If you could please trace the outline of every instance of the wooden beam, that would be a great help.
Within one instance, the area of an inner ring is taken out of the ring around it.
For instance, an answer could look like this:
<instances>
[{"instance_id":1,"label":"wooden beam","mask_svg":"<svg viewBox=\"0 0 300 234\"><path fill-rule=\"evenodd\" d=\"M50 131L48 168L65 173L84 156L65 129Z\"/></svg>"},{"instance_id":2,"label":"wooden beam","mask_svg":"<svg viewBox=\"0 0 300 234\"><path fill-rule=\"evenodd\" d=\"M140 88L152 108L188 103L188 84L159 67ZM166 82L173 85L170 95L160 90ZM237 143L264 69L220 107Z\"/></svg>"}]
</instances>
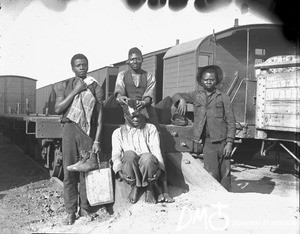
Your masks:
<instances>
[{"instance_id":1,"label":"wooden beam","mask_svg":"<svg viewBox=\"0 0 300 234\"><path fill-rule=\"evenodd\" d=\"M222 191L227 192L227 190L216 180L205 170L200 161L194 159L190 153L184 152L169 152L165 153L166 159L166 164L168 176L168 179L171 184L175 186L182 187L188 190L190 186L194 186L203 189L203 191Z\"/></svg>"},{"instance_id":2,"label":"wooden beam","mask_svg":"<svg viewBox=\"0 0 300 234\"><path fill-rule=\"evenodd\" d=\"M109 210L115 214L120 214L128 210L133 204L127 201L127 197L131 190L131 186L124 182L125 181L120 182L119 180L115 179L114 182L114 203L110 205L109 204L111 210ZM144 202L145 200L145 198L144 191L139 195L139 199L138 202Z\"/></svg>"}]
</instances>

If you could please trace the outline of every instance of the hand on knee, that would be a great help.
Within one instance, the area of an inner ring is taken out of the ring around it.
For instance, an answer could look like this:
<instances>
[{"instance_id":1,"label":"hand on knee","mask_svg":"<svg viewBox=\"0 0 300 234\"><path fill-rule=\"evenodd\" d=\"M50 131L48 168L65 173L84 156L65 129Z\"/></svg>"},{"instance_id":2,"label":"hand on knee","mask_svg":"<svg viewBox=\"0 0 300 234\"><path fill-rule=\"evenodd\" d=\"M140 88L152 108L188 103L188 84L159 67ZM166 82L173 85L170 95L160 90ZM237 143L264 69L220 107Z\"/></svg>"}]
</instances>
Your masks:
<instances>
[{"instance_id":1,"label":"hand on knee","mask_svg":"<svg viewBox=\"0 0 300 234\"><path fill-rule=\"evenodd\" d=\"M148 183L149 181L150 183L156 181L157 181L161 174L161 170L159 168L156 173L156 174L153 175L153 177L149 177L148 179Z\"/></svg>"},{"instance_id":2,"label":"hand on knee","mask_svg":"<svg viewBox=\"0 0 300 234\"><path fill-rule=\"evenodd\" d=\"M134 185L136 181L136 179L133 179L128 176L121 171L118 171L117 174L118 179L121 181L122 181L124 180L127 184L132 185Z\"/></svg>"}]
</instances>

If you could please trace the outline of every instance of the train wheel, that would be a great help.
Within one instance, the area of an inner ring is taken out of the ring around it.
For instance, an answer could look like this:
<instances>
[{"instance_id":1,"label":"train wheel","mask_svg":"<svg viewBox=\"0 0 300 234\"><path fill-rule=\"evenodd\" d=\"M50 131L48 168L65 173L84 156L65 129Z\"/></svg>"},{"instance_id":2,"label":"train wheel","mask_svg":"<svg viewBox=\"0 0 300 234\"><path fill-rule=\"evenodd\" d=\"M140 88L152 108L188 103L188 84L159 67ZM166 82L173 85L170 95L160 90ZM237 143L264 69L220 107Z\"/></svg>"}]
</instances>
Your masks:
<instances>
[{"instance_id":1,"label":"train wheel","mask_svg":"<svg viewBox=\"0 0 300 234\"><path fill-rule=\"evenodd\" d=\"M50 176L53 177L61 178L63 174L62 156L62 153L59 147L57 147L54 152L54 157L52 163L51 161L51 166L49 172Z\"/></svg>"}]
</instances>

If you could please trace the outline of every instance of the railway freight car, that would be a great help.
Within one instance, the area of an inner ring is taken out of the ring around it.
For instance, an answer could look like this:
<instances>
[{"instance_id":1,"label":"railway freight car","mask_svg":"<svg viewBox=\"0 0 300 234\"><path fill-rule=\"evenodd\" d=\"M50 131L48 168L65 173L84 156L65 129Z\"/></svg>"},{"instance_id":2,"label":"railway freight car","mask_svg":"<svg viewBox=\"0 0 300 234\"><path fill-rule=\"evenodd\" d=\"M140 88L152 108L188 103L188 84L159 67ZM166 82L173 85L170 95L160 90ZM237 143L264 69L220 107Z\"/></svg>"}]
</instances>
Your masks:
<instances>
[{"instance_id":1,"label":"railway freight car","mask_svg":"<svg viewBox=\"0 0 300 234\"><path fill-rule=\"evenodd\" d=\"M218 65L224 70L224 77L219 88L230 96L235 111L237 130L233 158L240 160L249 160L257 152L264 153L271 147L267 146L269 142L281 145L287 145L295 151L299 150L299 128L293 128L295 137L289 138L286 130L282 127L279 135L277 130L271 131L258 127L257 120L257 106L258 100L261 95L261 89L257 89L258 85L255 65L265 61L272 56L285 55L297 55L299 49L296 44L285 39L280 25L266 24L257 24L253 25L235 26L220 32L214 32L210 35L198 39L144 55L143 68L154 73L157 79L157 95L156 100L157 108L167 98L177 92L188 92L197 89L196 75L199 68L209 65ZM59 116L52 116L55 97L55 83L37 90L38 105L37 109L42 115L26 117L26 132L37 137L40 146L36 155L42 155L46 167L50 168L52 175L57 176L57 172L61 172L61 164L60 129ZM185 126L175 126L170 124L170 120L161 122L162 131L164 142L164 149L168 152L180 151L193 153L193 143L191 137L192 124ZM104 89L107 97L112 93L117 72L125 69L126 61L116 63L111 67L101 68L90 73L97 79ZM112 132L120 123L110 121L117 116L112 110L105 110L109 118L104 118L104 127L105 151L110 153L110 137ZM193 106L189 106L187 117L193 122ZM299 120L299 111L295 111L293 119ZM166 114L169 119L169 108L161 113ZM299 66L291 60L289 66ZM297 153L291 152L297 163ZM295 101L299 97L299 93L295 92ZM268 134L262 138L261 130ZM299 75L294 77L299 85Z\"/></svg>"},{"instance_id":2,"label":"railway freight car","mask_svg":"<svg viewBox=\"0 0 300 234\"><path fill-rule=\"evenodd\" d=\"M164 57L163 97L169 96L176 92L188 92L197 89L196 74L199 68L209 65L218 65L223 69L224 77L219 87L223 91L227 93L230 97L234 107L237 122L236 143L237 148L234 157L236 156L245 161L251 159L254 154L260 150L262 146L262 142L256 139L256 100L259 93L257 93L257 80L255 72L254 65L262 62L273 56L282 55L292 55L299 54L299 49L295 43L286 40L282 32L282 27L278 25L268 24L258 24L254 25L236 26L220 32L185 43L174 46L169 50ZM292 141L299 144L299 137L297 141ZM297 145L293 145L292 148L297 148ZM194 110L191 106L190 111ZM282 139L278 136L277 140Z\"/></svg>"},{"instance_id":3,"label":"railway freight car","mask_svg":"<svg viewBox=\"0 0 300 234\"><path fill-rule=\"evenodd\" d=\"M0 113L5 114L10 113L17 114L36 113L36 80L28 77L11 75L4 75L0 77Z\"/></svg>"}]
</instances>

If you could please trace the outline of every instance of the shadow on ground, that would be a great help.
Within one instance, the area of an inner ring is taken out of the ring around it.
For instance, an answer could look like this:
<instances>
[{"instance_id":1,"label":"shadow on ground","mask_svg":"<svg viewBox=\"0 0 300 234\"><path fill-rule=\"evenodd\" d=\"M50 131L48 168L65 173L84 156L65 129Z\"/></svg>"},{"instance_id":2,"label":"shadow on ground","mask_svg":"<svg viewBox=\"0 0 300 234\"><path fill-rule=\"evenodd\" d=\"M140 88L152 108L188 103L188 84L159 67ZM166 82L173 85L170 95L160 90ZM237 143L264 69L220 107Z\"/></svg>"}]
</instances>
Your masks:
<instances>
[{"instance_id":1,"label":"shadow on ground","mask_svg":"<svg viewBox=\"0 0 300 234\"><path fill-rule=\"evenodd\" d=\"M49 174L44 169L34 162L17 147L11 143L1 134L0 137L0 192L25 185L29 183L38 181L46 179L49 179Z\"/></svg>"},{"instance_id":2,"label":"shadow on ground","mask_svg":"<svg viewBox=\"0 0 300 234\"><path fill-rule=\"evenodd\" d=\"M232 176L232 183L233 191L231 192L239 193L243 193L252 192L264 194L271 194L275 187L275 182L271 180L273 179L270 177L265 176L258 180L241 180L234 176Z\"/></svg>"}]
</instances>

